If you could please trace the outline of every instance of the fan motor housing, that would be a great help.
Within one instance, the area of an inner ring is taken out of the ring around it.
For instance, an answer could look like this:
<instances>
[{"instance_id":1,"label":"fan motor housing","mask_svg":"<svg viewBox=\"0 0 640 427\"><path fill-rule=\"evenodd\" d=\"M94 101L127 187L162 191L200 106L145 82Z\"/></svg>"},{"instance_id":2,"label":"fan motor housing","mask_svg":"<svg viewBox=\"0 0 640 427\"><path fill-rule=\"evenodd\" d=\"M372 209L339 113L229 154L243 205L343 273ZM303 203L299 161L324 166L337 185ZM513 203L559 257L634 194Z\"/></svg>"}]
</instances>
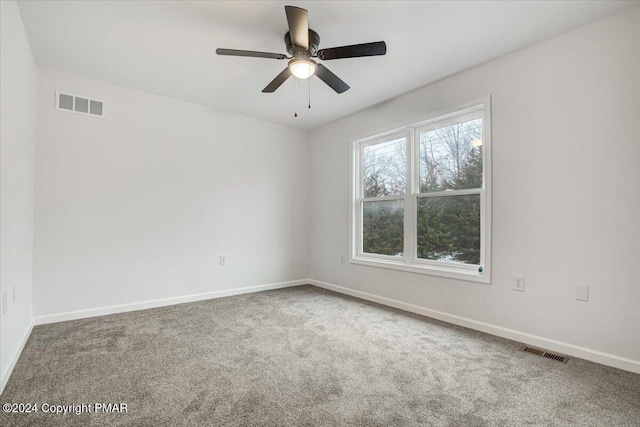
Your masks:
<instances>
[{"instance_id":1,"label":"fan motor housing","mask_svg":"<svg viewBox=\"0 0 640 427\"><path fill-rule=\"evenodd\" d=\"M295 57L301 54L304 56L316 56L320 40L319 34L309 28L309 49L305 49L297 46L294 46L291 41L290 33L288 32L285 34L284 39L286 47L286 51L291 55Z\"/></svg>"}]
</instances>

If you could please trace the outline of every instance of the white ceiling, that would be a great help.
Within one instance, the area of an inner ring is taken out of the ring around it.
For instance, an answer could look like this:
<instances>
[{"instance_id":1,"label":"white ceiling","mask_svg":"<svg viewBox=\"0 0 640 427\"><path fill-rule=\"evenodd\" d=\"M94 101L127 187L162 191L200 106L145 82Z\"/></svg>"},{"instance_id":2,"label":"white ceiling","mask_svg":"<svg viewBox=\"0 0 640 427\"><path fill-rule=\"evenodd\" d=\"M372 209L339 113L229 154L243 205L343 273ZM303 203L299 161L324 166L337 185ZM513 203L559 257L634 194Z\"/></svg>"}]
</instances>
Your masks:
<instances>
[{"instance_id":1,"label":"white ceiling","mask_svg":"<svg viewBox=\"0 0 640 427\"><path fill-rule=\"evenodd\" d=\"M552 37L640 3L636 1L409 1L330 1L253 2L239 1L29 1L18 3L37 65L305 129L312 129L437 80ZM324 61L325 65L352 87L340 96L314 76L311 81L312 110L307 110L307 81L298 81L298 118L293 117L296 79L291 78L272 95L260 92L287 64L282 60L216 56L217 47L286 53L283 39L287 26L284 10L285 3L308 9L310 27L320 34L322 48L382 40L387 42L387 56Z\"/></svg>"}]
</instances>

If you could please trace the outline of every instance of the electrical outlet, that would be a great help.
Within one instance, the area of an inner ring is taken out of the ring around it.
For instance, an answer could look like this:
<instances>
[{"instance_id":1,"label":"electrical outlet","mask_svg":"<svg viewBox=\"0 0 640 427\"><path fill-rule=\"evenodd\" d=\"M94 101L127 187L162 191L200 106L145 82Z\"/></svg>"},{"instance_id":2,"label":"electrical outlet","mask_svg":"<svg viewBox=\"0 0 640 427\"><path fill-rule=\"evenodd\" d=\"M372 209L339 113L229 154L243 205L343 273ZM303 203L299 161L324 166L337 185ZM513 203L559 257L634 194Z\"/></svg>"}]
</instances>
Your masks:
<instances>
[{"instance_id":1,"label":"electrical outlet","mask_svg":"<svg viewBox=\"0 0 640 427\"><path fill-rule=\"evenodd\" d=\"M523 276L514 276L513 279L513 290L518 291L523 291L525 290L524 285L525 287L525 277Z\"/></svg>"},{"instance_id":2,"label":"electrical outlet","mask_svg":"<svg viewBox=\"0 0 640 427\"><path fill-rule=\"evenodd\" d=\"M345 261L345 256L344 254L340 256L340 263L343 263L344 265Z\"/></svg>"},{"instance_id":3,"label":"electrical outlet","mask_svg":"<svg viewBox=\"0 0 640 427\"><path fill-rule=\"evenodd\" d=\"M6 292L3 292L2 295L2 314L5 314L7 311L7 304L8 296Z\"/></svg>"},{"instance_id":4,"label":"electrical outlet","mask_svg":"<svg viewBox=\"0 0 640 427\"><path fill-rule=\"evenodd\" d=\"M226 255L220 255L219 260L220 265L222 266L226 266Z\"/></svg>"}]
</instances>

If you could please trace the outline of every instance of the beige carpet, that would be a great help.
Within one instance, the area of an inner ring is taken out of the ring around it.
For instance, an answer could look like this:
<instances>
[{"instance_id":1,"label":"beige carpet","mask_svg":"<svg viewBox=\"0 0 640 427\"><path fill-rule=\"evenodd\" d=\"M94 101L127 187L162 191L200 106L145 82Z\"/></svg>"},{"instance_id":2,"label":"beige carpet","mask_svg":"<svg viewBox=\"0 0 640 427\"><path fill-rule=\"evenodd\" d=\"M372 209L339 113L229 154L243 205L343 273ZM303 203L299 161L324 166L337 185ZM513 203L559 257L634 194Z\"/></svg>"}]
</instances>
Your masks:
<instances>
[{"instance_id":1,"label":"beige carpet","mask_svg":"<svg viewBox=\"0 0 640 427\"><path fill-rule=\"evenodd\" d=\"M94 410L93 403L127 403L127 413L45 414L0 414L0 426L56 425L75 426L398 426L640 426L640 376L573 358L566 364L522 352L517 343L307 286L35 327L1 398L1 403L16 402L54 405L87 404Z\"/></svg>"}]
</instances>

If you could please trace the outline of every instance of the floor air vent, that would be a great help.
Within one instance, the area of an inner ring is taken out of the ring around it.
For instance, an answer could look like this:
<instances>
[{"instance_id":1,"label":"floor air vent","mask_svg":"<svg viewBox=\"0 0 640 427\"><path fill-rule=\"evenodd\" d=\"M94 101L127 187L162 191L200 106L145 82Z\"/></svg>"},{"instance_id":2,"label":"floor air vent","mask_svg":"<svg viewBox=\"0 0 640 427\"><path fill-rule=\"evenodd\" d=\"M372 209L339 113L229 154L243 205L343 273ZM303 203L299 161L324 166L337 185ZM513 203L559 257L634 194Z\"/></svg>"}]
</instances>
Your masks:
<instances>
[{"instance_id":1,"label":"floor air vent","mask_svg":"<svg viewBox=\"0 0 640 427\"><path fill-rule=\"evenodd\" d=\"M524 346L523 351L547 358L564 363L568 363L569 357L561 354L551 352L541 349L529 346Z\"/></svg>"}]
</instances>

